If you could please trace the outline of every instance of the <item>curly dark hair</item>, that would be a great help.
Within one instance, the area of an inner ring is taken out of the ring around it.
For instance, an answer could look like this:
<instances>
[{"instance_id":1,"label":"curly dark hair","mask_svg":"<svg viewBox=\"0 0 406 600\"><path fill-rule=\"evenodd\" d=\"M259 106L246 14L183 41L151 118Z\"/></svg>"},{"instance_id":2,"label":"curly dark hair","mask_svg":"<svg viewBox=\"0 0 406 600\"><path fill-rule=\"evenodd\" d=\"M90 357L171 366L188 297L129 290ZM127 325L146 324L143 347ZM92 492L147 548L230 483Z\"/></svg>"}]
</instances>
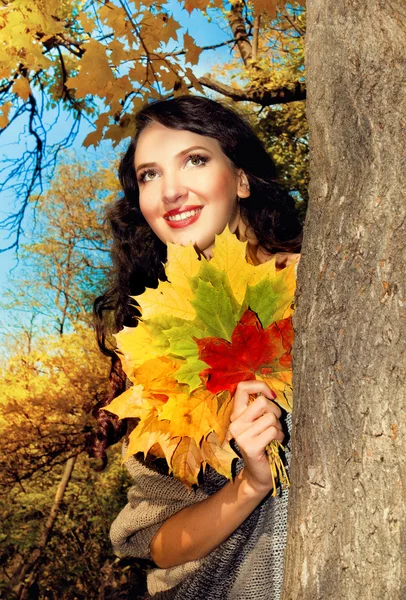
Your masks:
<instances>
[{"instance_id":1,"label":"curly dark hair","mask_svg":"<svg viewBox=\"0 0 406 600\"><path fill-rule=\"evenodd\" d=\"M188 95L168 100L150 103L135 116L136 132L120 164L119 176L124 195L109 209L108 216L113 234L112 257L113 263L111 285L105 294L96 299L94 306L98 343L103 353L111 357L112 365L110 377L111 395L93 411L99 420L100 432L91 440L90 455L100 458L106 464L106 448L124 436L125 430L123 422L100 409L125 389L126 381L119 359L110 340L111 334L118 331L124 326L135 326L139 312L130 297L140 294L148 287L157 287L159 280L165 280L166 246L150 228L140 210L138 184L135 170L134 157L138 139L142 131L151 123L156 122L174 130L186 130L216 139L224 153L236 168L242 169L248 179L250 192L249 198L240 200L240 217L266 253L287 252L299 252L301 247L302 227L293 199L276 179L275 164L249 125L234 111L219 103L204 97Z\"/></svg>"}]
</instances>

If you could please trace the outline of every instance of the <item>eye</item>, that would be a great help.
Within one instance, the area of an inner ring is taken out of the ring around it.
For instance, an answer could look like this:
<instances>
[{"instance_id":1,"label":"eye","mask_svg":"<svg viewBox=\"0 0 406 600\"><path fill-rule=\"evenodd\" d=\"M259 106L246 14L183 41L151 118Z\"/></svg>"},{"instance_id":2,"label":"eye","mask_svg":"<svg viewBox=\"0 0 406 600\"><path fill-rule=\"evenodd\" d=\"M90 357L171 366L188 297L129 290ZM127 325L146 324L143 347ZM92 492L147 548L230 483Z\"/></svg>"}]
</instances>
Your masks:
<instances>
[{"instance_id":1,"label":"eye","mask_svg":"<svg viewBox=\"0 0 406 600\"><path fill-rule=\"evenodd\" d=\"M208 157L197 154L192 154L187 157L186 164L190 164L193 166L201 166L207 163L209 159L208 158Z\"/></svg>"},{"instance_id":2,"label":"eye","mask_svg":"<svg viewBox=\"0 0 406 600\"><path fill-rule=\"evenodd\" d=\"M146 169L145 171L141 172L138 178L138 181L142 183L154 180L158 174L154 169Z\"/></svg>"}]
</instances>

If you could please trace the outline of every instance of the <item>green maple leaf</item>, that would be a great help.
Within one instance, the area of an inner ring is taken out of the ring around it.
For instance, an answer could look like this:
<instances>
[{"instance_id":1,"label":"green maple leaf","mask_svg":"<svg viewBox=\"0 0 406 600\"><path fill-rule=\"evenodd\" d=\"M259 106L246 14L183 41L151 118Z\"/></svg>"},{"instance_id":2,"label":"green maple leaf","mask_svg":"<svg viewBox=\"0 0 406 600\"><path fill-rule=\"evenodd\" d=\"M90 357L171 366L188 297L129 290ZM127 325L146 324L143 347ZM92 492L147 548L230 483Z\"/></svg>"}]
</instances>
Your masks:
<instances>
[{"instance_id":1,"label":"green maple leaf","mask_svg":"<svg viewBox=\"0 0 406 600\"><path fill-rule=\"evenodd\" d=\"M203 361L199 360L198 355L196 356L190 356L182 365L177 371L175 375L176 380L180 383L184 383L190 386L190 391L192 392L200 386L202 385L202 381L200 377L199 373L207 368L208 365ZM196 349L196 355L198 352Z\"/></svg>"},{"instance_id":2,"label":"green maple leaf","mask_svg":"<svg viewBox=\"0 0 406 600\"><path fill-rule=\"evenodd\" d=\"M207 367L206 363L200 360L198 356L198 348L194 338L202 338L207 335L206 331L202 329L194 322L184 321L182 325L174 327L164 332L169 342L168 352L172 355L178 357L183 358L185 362L176 373L175 377L179 383L185 383L189 385L192 391L201 385L200 372Z\"/></svg>"},{"instance_id":3,"label":"green maple leaf","mask_svg":"<svg viewBox=\"0 0 406 600\"><path fill-rule=\"evenodd\" d=\"M202 327L206 331L206 335L218 337L230 340L232 332L239 317L240 312L240 308L223 284L216 285L199 279L195 292L195 297L191 302L196 312L196 316Z\"/></svg>"},{"instance_id":4,"label":"green maple leaf","mask_svg":"<svg viewBox=\"0 0 406 600\"><path fill-rule=\"evenodd\" d=\"M257 314L264 329L274 322L284 318L285 312L292 304L292 295L291 291L286 285L284 281L280 278L271 280L265 279L253 286L248 285L243 304Z\"/></svg>"},{"instance_id":5,"label":"green maple leaf","mask_svg":"<svg viewBox=\"0 0 406 600\"><path fill-rule=\"evenodd\" d=\"M185 321L179 318L166 315L159 315L159 316L148 319L144 321L154 338L154 348L161 351L165 355L169 353L170 342L167 334L167 330L182 325Z\"/></svg>"}]
</instances>

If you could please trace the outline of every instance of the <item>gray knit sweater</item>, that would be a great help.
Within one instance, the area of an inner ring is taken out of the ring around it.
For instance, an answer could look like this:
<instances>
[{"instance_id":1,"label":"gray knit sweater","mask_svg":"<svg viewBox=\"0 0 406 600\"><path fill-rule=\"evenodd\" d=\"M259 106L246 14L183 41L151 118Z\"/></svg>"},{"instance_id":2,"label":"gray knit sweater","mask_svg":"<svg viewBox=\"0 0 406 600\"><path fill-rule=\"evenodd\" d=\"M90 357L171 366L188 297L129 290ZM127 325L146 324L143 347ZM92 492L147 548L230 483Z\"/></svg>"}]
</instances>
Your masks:
<instances>
[{"instance_id":1,"label":"gray knit sweater","mask_svg":"<svg viewBox=\"0 0 406 600\"><path fill-rule=\"evenodd\" d=\"M284 490L275 497L267 496L245 521L239 526L229 538L204 558L167 569L154 568L148 574L148 590L155 600L269 600L279 600L281 592L283 577L283 560L286 537L287 505L288 491ZM128 492L128 503L113 522L111 529L111 538L116 555L149 558L149 546L152 538L164 521L183 508L204 499L224 486L228 480L209 467L206 471L203 484L196 490L188 491L185 486L171 476L162 474L132 456L125 464L135 483ZM238 459L237 472L244 466L243 459ZM291 420L289 414L285 420L290 433ZM289 443L285 457L289 460Z\"/></svg>"}]
</instances>

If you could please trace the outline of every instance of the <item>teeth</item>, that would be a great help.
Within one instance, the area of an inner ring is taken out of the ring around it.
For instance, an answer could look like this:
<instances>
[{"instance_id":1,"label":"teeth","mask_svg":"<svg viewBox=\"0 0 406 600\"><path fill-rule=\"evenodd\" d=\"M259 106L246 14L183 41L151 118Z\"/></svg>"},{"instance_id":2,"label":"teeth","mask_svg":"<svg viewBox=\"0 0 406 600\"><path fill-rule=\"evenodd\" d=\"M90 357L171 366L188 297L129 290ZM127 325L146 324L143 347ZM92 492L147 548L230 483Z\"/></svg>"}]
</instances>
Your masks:
<instances>
[{"instance_id":1,"label":"teeth","mask_svg":"<svg viewBox=\"0 0 406 600\"><path fill-rule=\"evenodd\" d=\"M181 213L166 217L167 220L172 221L181 221L191 217L197 214L202 210L200 209L196 209L194 210L186 211Z\"/></svg>"}]
</instances>

